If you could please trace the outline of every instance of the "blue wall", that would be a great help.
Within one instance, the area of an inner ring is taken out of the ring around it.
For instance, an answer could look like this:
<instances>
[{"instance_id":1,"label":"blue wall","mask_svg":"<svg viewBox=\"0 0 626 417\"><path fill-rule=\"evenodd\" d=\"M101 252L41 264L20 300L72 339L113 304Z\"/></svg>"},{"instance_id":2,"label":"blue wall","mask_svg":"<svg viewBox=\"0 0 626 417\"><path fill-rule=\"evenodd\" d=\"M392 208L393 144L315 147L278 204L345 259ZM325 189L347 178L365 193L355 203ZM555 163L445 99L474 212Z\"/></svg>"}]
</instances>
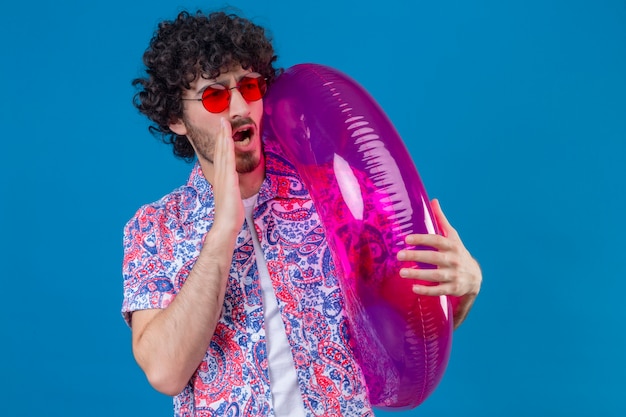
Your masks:
<instances>
[{"instance_id":1,"label":"blue wall","mask_svg":"<svg viewBox=\"0 0 626 417\"><path fill-rule=\"evenodd\" d=\"M397 413L376 412L380 416L625 416L623 390L626 386L625 285L626 144L626 4L621 0L503 1L496 0L347 2L324 0L307 2L278 1L232 1L232 5L272 31L282 67L306 61L334 66L361 82L382 105L408 144L430 196L440 198L442 207L484 269L484 289L467 323L456 333L450 365L437 391L416 410ZM147 134L147 123L131 105L131 79L141 74L141 56L159 19L173 18L182 7L222 6L226 3L153 0L90 2L58 0L2 5L0 68L2 137L0 151L0 212L2 301L0 305L0 374L5 386L0 392L1 416L171 416L170 399L153 391L132 359L129 331L121 317L121 228L140 205L156 199L185 180L189 166L173 158L169 149Z\"/></svg>"}]
</instances>

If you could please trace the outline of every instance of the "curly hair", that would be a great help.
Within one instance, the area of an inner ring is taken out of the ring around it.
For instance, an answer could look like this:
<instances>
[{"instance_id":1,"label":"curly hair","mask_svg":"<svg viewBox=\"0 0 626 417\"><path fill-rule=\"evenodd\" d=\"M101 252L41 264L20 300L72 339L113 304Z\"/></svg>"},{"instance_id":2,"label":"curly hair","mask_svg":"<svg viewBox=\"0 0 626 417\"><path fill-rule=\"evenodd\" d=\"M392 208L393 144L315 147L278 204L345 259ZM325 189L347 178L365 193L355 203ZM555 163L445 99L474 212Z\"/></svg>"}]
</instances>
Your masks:
<instances>
[{"instance_id":1,"label":"curly hair","mask_svg":"<svg viewBox=\"0 0 626 417\"><path fill-rule=\"evenodd\" d=\"M173 154L189 162L194 159L195 153L187 137L179 135L170 130L169 124L183 116L182 93L199 75L208 79L217 78L222 71L234 64L239 64L245 69L252 68L267 78L268 87L280 72L272 65L277 59L270 39L263 28L242 17L222 12L216 12L206 15L199 11L194 15L182 11L174 21L164 21L160 23L143 57L147 77L132 80L132 85L140 89L133 98L134 105L154 123L149 128L150 132L156 136L160 135L164 143L173 145Z\"/></svg>"}]
</instances>

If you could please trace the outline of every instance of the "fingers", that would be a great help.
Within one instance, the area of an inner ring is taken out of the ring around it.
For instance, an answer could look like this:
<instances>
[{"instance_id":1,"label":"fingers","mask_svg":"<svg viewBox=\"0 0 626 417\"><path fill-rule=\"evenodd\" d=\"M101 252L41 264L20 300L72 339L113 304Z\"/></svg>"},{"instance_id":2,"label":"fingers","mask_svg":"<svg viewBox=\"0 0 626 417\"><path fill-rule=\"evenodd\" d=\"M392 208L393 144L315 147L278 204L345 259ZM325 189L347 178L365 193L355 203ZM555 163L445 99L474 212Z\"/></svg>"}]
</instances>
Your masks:
<instances>
[{"instance_id":1,"label":"fingers","mask_svg":"<svg viewBox=\"0 0 626 417\"><path fill-rule=\"evenodd\" d=\"M467 294L478 294L482 277L479 266L466 249L457 232L450 224L444 214L437 199L432 201L433 213L442 235L430 234L416 234L408 235L405 239L405 244L415 247L399 251L397 259L402 262L408 262L408 267L401 268L399 272L400 276L414 281L415 283L412 287L414 293L422 295L448 295L463 296ZM417 264L432 264L433 269L418 268Z\"/></svg>"},{"instance_id":2,"label":"fingers","mask_svg":"<svg viewBox=\"0 0 626 417\"><path fill-rule=\"evenodd\" d=\"M402 269L400 275L404 278L415 280L415 283L412 287L412 291L417 294L424 295L448 295L461 296L467 293L470 289L470 282L459 278L449 270L443 269Z\"/></svg>"},{"instance_id":3,"label":"fingers","mask_svg":"<svg viewBox=\"0 0 626 417\"><path fill-rule=\"evenodd\" d=\"M482 275L477 262L466 252L459 253L449 252L443 253L435 251L423 250L405 251L404 260L417 263L434 265L435 269L420 268L416 265L410 265L400 269L399 274L402 278L415 281L413 292L423 295L448 295L463 296L467 294L478 294L482 280Z\"/></svg>"},{"instance_id":4,"label":"fingers","mask_svg":"<svg viewBox=\"0 0 626 417\"><path fill-rule=\"evenodd\" d=\"M408 261L418 263L430 264L440 268L454 268L458 266L459 259L453 253L429 250L403 250L398 255L398 260L403 261Z\"/></svg>"},{"instance_id":5,"label":"fingers","mask_svg":"<svg viewBox=\"0 0 626 417\"><path fill-rule=\"evenodd\" d=\"M459 263L459 259L455 256L449 253L445 253L429 250L417 250L413 251L406 251L405 255L401 257L403 261L409 261L421 264L428 264L435 267L432 269L421 268L416 265L412 267L405 267L400 269L399 273L401 277L437 283L454 282L458 277Z\"/></svg>"},{"instance_id":6,"label":"fingers","mask_svg":"<svg viewBox=\"0 0 626 417\"><path fill-rule=\"evenodd\" d=\"M460 296L463 294L463 290L459 289L458 290L458 286L452 283L446 284L441 284L433 286L419 285L413 285L412 288L413 293L420 295L433 296L441 296L445 295Z\"/></svg>"},{"instance_id":7,"label":"fingers","mask_svg":"<svg viewBox=\"0 0 626 417\"><path fill-rule=\"evenodd\" d=\"M412 286L412 292L419 295L432 296L445 296L464 297L469 297L468 292L466 288L458 284L454 283L445 283L431 286L417 284Z\"/></svg>"},{"instance_id":8,"label":"fingers","mask_svg":"<svg viewBox=\"0 0 626 417\"><path fill-rule=\"evenodd\" d=\"M215 185L217 188L221 188L225 191L234 187L238 188L238 176L236 170L236 163L234 145L232 138L232 129L230 123L223 118L220 119L221 127L216 139L214 159Z\"/></svg>"},{"instance_id":9,"label":"fingers","mask_svg":"<svg viewBox=\"0 0 626 417\"><path fill-rule=\"evenodd\" d=\"M451 282L454 280L454 276L450 273L444 269L430 269L408 268L402 268L400 271L400 276L404 278L417 279L415 280L427 281L433 283L442 283Z\"/></svg>"},{"instance_id":10,"label":"fingers","mask_svg":"<svg viewBox=\"0 0 626 417\"><path fill-rule=\"evenodd\" d=\"M452 247L452 242L447 238L443 236L434 234L414 234L408 235L405 239L405 243L409 245L418 246L426 246L434 248L438 250L448 249ZM400 254L404 251L402 251L398 254Z\"/></svg>"},{"instance_id":11,"label":"fingers","mask_svg":"<svg viewBox=\"0 0 626 417\"><path fill-rule=\"evenodd\" d=\"M232 129L229 122L222 118L220 121L221 127L215 140L214 163L214 175L213 188L215 196L215 218L214 225L227 227L227 230L238 231L241 226L244 217L239 185L239 178L236 169L236 161L234 145L232 138Z\"/></svg>"},{"instance_id":12,"label":"fingers","mask_svg":"<svg viewBox=\"0 0 626 417\"><path fill-rule=\"evenodd\" d=\"M232 129L229 123L224 118L220 118L220 124L221 126L219 135L216 139L214 160L216 176L223 173L226 174L230 172L235 168L234 163L235 159L234 154L234 145L232 139Z\"/></svg>"}]
</instances>

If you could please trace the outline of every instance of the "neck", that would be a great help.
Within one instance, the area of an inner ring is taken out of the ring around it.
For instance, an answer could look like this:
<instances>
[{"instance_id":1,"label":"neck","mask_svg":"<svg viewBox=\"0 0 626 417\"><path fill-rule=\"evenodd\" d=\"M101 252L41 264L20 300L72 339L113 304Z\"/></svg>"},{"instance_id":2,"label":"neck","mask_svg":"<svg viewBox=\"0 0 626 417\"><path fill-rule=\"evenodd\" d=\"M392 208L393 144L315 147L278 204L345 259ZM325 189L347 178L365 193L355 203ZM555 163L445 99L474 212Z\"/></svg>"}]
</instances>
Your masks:
<instances>
[{"instance_id":1,"label":"neck","mask_svg":"<svg viewBox=\"0 0 626 417\"><path fill-rule=\"evenodd\" d=\"M240 194L243 199L251 197L258 193L265 178L265 162L263 159L256 170L252 172L244 174L239 174L239 180Z\"/></svg>"}]
</instances>

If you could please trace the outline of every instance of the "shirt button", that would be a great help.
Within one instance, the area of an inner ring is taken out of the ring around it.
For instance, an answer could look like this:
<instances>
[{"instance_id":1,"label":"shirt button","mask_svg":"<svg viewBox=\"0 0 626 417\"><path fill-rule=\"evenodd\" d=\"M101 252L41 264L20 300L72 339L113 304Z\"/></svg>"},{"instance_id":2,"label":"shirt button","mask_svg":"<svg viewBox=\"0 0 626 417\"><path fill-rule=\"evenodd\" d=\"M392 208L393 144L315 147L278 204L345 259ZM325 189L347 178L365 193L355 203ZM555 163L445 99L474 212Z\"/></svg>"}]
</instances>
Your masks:
<instances>
[{"instance_id":1,"label":"shirt button","mask_svg":"<svg viewBox=\"0 0 626 417\"><path fill-rule=\"evenodd\" d=\"M251 340L255 343L259 341L260 339L260 335L257 333L255 333L251 335Z\"/></svg>"}]
</instances>

